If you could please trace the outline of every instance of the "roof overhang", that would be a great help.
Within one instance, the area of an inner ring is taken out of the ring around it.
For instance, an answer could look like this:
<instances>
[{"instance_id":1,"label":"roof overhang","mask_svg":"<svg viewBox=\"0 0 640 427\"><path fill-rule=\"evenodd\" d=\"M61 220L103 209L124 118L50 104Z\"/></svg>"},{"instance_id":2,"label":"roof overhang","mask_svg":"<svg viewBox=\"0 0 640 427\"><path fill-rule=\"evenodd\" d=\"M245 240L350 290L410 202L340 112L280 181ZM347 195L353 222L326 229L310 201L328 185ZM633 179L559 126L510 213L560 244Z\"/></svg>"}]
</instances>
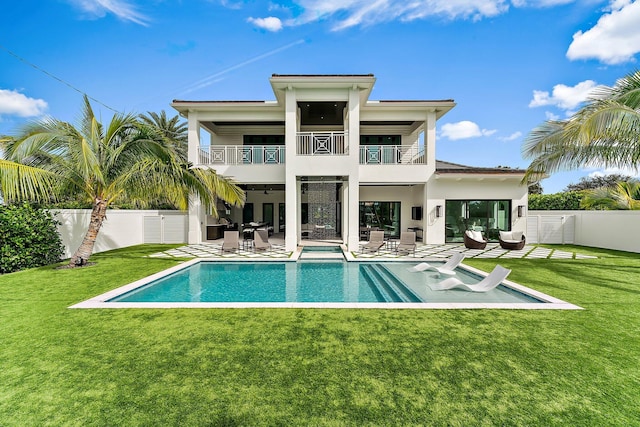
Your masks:
<instances>
[{"instance_id":1,"label":"roof overhang","mask_svg":"<svg viewBox=\"0 0 640 427\"><path fill-rule=\"evenodd\" d=\"M296 89L356 89L360 91L361 104L364 104L368 98L376 80L373 74L333 75L311 75L273 74L270 80L272 88L277 99L280 104L284 105L285 90Z\"/></svg>"}]
</instances>

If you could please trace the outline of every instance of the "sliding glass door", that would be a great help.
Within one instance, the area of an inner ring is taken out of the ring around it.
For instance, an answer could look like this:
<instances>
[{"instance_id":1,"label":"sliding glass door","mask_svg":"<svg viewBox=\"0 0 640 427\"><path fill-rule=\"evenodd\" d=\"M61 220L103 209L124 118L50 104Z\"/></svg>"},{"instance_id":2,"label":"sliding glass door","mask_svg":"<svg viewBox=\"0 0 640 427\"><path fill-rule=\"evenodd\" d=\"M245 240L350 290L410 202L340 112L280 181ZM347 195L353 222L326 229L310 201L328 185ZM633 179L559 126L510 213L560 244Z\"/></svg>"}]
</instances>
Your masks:
<instances>
[{"instance_id":1,"label":"sliding glass door","mask_svg":"<svg viewBox=\"0 0 640 427\"><path fill-rule=\"evenodd\" d=\"M510 230L511 218L511 200L448 200L445 204L446 219L445 242L462 242L464 233L467 230L481 231L489 240L497 241L500 230L505 231Z\"/></svg>"},{"instance_id":2,"label":"sliding glass door","mask_svg":"<svg viewBox=\"0 0 640 427\"><path fill-rule=\"evenodd\" d=\"M360 228L383 230L386 236L393 238L399 238L400 234L400 202L382 202L373 201L369 202L360 202Z\"/></svg>"}]
</instances>

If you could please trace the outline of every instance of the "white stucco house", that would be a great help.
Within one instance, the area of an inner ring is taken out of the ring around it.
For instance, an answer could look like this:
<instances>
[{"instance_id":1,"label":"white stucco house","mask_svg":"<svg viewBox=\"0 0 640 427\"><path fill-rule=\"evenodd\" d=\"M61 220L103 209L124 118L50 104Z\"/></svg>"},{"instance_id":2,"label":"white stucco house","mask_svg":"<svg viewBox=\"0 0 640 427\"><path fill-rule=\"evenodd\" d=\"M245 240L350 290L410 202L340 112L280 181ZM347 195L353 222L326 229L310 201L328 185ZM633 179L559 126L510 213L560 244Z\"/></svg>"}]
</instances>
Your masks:
<instances>
[{"instance_id":1,"label":"white stucco house","mask_svg":"<svg viewBox=\"0 0 640 427\"><path fill-rule=\"evenodd\" d=\"M189 122L189 160L196 167L213 168L220 174L231 177L247 191L247 202L244 209L222 209L222 216L234 223L266 222L278 233L284 233L286 250L293 250L305 239L340 241L355 251L370 228L381 228L391 237L397 237L401 231L412 229L426 243L460 242L465 229L481 230L491 239L497 239L498 230L526 231L527 186L519 184L525 171L511 168L477 168L436 160L436 123L457 104L452 100L369 100L376 78L372 75L289 75L273 74L270 81L276 99L271 101L208 101L174 100L171 105ZM220 235L211 232L218 220L212 217L195 201L189 208L189 243L199 243Z\"/></svg>"}]
</instances>

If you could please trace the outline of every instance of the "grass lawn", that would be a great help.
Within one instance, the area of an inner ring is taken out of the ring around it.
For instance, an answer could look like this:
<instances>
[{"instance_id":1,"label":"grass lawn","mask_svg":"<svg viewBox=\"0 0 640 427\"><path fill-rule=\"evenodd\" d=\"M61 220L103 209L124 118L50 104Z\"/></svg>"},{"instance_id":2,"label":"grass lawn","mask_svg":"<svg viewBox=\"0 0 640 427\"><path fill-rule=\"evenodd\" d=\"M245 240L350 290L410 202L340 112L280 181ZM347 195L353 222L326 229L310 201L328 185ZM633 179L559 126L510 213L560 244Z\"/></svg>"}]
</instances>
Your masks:
<instances>
[{"instance_id":1,"label":"grass lawn","mask_svg":"<svg viewBox=\"0 0 640 427\"><path fill-rule=\"evenodd\" d=\"M177 425L312 425L316 426L407 425L640 426L640 255L577 247L578 252L602 257L586 260L499 260L500 264L513 270L509 279L586 308L579 311L472 310L168 309L123 309L69 310L68 306L176 264L176 260L140 258L168 246L146 245L95 255L96 266L75 270L54 270L49 267L0 276L0 426ZM464 262L489 272L498 261L469 259Z\"/></svg>"}]
</instances>

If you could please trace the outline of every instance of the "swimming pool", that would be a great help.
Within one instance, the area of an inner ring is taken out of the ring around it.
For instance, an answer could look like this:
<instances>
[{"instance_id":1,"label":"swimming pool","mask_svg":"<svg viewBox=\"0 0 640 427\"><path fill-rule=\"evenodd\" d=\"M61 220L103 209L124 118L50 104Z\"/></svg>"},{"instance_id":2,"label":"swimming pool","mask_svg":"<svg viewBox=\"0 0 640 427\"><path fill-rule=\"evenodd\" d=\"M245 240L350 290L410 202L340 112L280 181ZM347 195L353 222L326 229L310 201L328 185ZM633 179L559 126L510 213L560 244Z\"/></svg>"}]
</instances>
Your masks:
<instances>
[{"instance_id":1,"label":"swimming pool","mask_svg":"<svg viewBox=\"0 0 640 427\"><path fill-rule=\"evenodd\" d=\"M406 269L416 263L396 262L301 261L295 262L228 262L196 260L72 306L76 308L97 307L283 307L422 308L569 308L570 304L508 281L486 294L461 291L432 291L428 285L443 280L438 274L425 272L411 273ZM483 273L468 267L457 269L457 277L469 284L482 280Z\"/></svg>"}]
</instances>

